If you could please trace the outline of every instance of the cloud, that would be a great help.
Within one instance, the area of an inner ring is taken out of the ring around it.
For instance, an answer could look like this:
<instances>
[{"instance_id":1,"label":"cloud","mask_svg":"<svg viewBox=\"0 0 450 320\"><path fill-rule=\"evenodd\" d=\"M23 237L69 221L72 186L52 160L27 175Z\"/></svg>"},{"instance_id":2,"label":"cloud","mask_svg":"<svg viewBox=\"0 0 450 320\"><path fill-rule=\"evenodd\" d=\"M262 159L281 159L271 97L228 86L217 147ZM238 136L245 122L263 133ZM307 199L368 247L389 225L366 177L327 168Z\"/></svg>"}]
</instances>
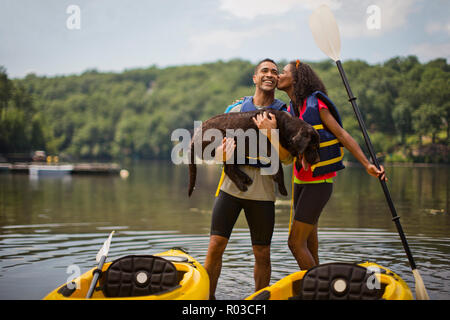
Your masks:
<instances>
[{"instance_id":1,"label":"cloud","mask_svg":"<svg viewBox=\"0 0 450 320\"><path fill-rule=\"evenodd\" d=\"M448 60L450 59L450 43L423 43L415 45L411 48L411 53L416 55L425 60L432 60L438 58L444 58Z\"/></svg>"},{"instance_id":2,"label":"cloud","mask_svg":"<svg viewBox=\"0 0 450 320\"><path fill-rule=\"evenodd\" d=\"M414 5L418 0L400 0L396 1L388 0L379 0L375 1L369 0L367 1L379 6L381 10L381 14L382 30L384 27L385 31L389 31L406 25L408 16L412 11L413 13Z\"/></svg>"},{"instance_id":3,"label":"cloud","mask_svg":"<svg viewBox=\"0 0 450 320\"><path fill-rule=\"evenodd\" d=\"M243 42L251 36L254 36L253 32L251 31L238 32L224 29L214 30L213 31L201 34L197 34L190 37L189 41L194 50L198 51L202 51L206 50L211 47L215 46L219 46L228 49L235 49L240 47Z\"/></svg>"},{"instance_id":4,"label":"cloud","mask_svg":"<svg viewBox=\"0 0 450 320\"><path fill-rule=\"evenodd\" d=\"M321 1L313 0L220 0L220 9L227 12L233 16L238 18L253 19L256 17L263 15L279 15L284 14L296 8L302 8L313 9L319 6L320 4L325 3L329 5L331 9L336 9L340 7L340 0L325 0Z\"/></svg>"},{"instance_id":5,"label":"cloud","mask_svg":"<svg viewBox=\"0 0 450 320\"><path fill-rule=\"evenodd\" d=\"M387 0L347 0L336 14L336 18L340 27L340 31L343 37L352 38L371 36L378 36L406 26L408 22L408 16L414 11L414 7L418 0L401 0L397 1ZM378 29L369 28L368 24L368 20L372 18L375 13L367 8L374 5L378 9L380 21Z\"/></svg>"},{"instance_id":6,"label":"cloud","mask_svg":"<svg viewBox=\"0 0 450 320\"><path fill-rule=\"evenodd\" d=\"M327 4L334 13L340 27L341 36L352 38L364 36L378 36L406 25L408 16L414 9L414 4L422 0L397 0L399 1L386 0L290 0L220 0L220 9L229 13L231 17L249 19L253 19L259 16L276 15L282 15L294 10L305 10L312 11L323 3ZM374 5L380 9L381 29L369 29L367 26L367 20L370 16L366 9Z\"/></svg>"},{"instance_id":7,"label":"cloud","mask_svg":"<svg viewBox=\"0 0 450 320\"><path fill-rule=\"evenodd\" d=\"M198 55L207 56L209 52L217 51L219 49L227 51L229 53L238 55L238 50L246 41L268 36L291 30L293 27L291 23L281 23L275 24L260 25L244 30L217 29L202 33L196 33L189 38L189 42L191 51L191 55L195 56Z\"/></svg>"},{"instance_id":8,"label":"cloud","mask_svg":"<svg viewBox=\"0 0 450 320\"><path fill-rule=\"evenodd\" d=\"M433 35L438 33L442 33L443 32L448 34L449 36L450 34L450 22L430 22L425 26L425 30L429 35Z\"/></svg>"}]
</instances>

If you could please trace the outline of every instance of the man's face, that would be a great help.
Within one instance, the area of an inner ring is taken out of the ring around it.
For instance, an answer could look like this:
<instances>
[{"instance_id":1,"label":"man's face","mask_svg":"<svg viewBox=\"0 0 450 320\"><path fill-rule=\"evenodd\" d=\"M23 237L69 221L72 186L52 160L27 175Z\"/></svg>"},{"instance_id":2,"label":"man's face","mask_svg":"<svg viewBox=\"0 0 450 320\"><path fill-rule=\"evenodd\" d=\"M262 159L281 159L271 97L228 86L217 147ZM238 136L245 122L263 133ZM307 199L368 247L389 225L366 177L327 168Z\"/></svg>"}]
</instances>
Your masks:
<instances>
[{"instance_id":1,"label":"man's face","mask_svg":"<svg viewBox=\"0 0 450 320\"><path fill-rule=\"evenodd\" d=\"M267 61L260 64L256 72L253 77L253 81L256 87L264 91L272 91L276 88L278 79L278 70L276 65L271 62Z\"/></svg>"}]
</instances>

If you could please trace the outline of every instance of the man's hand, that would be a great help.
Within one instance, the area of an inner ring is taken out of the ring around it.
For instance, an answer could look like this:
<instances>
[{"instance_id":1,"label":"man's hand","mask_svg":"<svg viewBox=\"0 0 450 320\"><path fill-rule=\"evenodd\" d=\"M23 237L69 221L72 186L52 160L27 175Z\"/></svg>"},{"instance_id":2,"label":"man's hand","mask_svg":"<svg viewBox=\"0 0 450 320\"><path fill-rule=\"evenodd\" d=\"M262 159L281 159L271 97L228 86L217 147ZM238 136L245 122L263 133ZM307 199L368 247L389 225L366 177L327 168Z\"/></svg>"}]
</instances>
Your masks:
<instances>
[{"instance_id":1,"label":"man's hand","mask_svg":"<svg viewBox=\"0 0 450 320\"><path fill-rule=\"evenodd\" d=\"M229 138L225 137L222 141L222 144L217 147L215 151L215 158L216 162L221 162L219 163L225 162L230 159L234 152L235 147L236 149L236 144L233 138Z\"/></svg>"},{"instance_id":2,"label":"man's hand","mask_svg":"<svg viewBox=\"0 0 450 320\"><path fill-rule=\"evenodd\" d=\"M259 129L267 129L260 131L264 134L270 139L271 129L276 129L277 127L277 123L276 118L274 114L268 115L267 111L262 113L264 114L259 114L255 116L257 117L252 118L253 121L258 128Z\"/></svg>"}]
</instances>

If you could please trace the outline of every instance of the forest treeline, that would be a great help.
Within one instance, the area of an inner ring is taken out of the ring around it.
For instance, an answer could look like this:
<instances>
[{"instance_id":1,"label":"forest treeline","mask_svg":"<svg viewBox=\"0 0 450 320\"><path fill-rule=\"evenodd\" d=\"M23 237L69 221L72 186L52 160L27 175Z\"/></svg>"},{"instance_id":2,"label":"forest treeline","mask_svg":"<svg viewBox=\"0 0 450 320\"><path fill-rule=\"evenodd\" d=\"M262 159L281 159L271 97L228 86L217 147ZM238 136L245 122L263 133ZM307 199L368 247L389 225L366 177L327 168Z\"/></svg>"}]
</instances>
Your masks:
<instances>
[{"instance_id":1,"label":"forest treeline","mask_svg":"<svg viewBox=\"0 0 450 320\"><path fill-rule=\"evenodd\" d=\"M30 153L36 150L43 150L50 154L58 154L60 158L73 160L84 159L106 160L127 158L142 159L169 159L172 148L171 133L178 128L193 129L194 120L205 120L212 116L223 112L235 99L253 94L254 90L252 79L254 63L236 59L226 62L222 61L204 64L161 68L154 66L146 68L127 70L119 73L88 70L81 74L49 77L30 74L20 79L9 79L5 66L0 68L0 154ZM445 58L421 64L415 56L393 58L380 64L371 65L363 61L345 61L344 67L369 131L375 149L385 161L449 163L450 68ZM364 147L364 142L337 69L331 61L311 63L328 88L328 94L338 107L342 117L344 127ZM283 92L277 91L277 97L288 103L288 98ZM285 61L279 63L280 69L284 65Z\"/></svg>"}]
</instances>

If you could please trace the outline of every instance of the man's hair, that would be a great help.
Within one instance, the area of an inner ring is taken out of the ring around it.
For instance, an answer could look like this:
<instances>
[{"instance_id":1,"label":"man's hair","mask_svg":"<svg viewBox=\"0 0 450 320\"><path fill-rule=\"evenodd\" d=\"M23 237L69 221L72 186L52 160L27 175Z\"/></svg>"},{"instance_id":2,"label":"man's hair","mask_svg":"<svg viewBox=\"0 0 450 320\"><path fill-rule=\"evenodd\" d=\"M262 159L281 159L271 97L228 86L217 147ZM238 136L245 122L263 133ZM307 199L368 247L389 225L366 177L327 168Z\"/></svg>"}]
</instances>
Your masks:
<instances>
[{"instance_id":1,"label":"man's hair","mask_svg":"<svg viewBox=\"0 0 450 320\"><path fill-rule=\"evenodd\" d=\"M278 67L275 61L269 58L266 58L258 62L254 70L254 74L256 74L260 65L265 62L270 62L274 64L278 69Z\"/></svg>"}]
</instances>

